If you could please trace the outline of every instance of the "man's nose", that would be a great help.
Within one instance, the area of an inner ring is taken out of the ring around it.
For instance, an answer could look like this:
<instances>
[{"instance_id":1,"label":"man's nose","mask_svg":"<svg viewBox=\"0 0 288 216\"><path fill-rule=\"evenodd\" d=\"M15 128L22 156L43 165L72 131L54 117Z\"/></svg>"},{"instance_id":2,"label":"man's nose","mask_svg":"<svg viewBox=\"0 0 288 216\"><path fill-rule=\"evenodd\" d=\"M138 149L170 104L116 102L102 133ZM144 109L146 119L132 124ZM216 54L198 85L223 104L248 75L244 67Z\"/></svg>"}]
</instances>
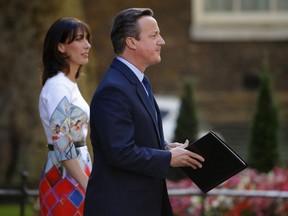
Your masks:
<instances>
[{"instance_id":1,"label":"man's nose","mask_svg":"<svg viewBox=\"0 0 288 216\"><path fill-rule=\"evenodd\" d=\"M165 45L165 42L163 38L162 37L161 35L160 37L159 44L161 45Z\"/></svg>"}]
</instances>

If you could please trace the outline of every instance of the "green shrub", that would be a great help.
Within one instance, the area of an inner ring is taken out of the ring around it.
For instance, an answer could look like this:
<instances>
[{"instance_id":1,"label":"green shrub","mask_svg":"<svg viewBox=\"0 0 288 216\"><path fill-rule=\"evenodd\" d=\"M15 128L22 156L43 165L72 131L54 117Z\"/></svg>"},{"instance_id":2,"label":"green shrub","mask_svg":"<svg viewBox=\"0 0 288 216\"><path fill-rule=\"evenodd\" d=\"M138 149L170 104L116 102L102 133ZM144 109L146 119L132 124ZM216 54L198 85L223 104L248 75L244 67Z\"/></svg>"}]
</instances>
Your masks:
<instances>
[{"instance_id":1,"label":"green shrub","mask_svg":"<svg viewBox=\"0 0 288 216\"><path fill-rule=\"evenodd\" d=\"M175 131L174 141L184 143L187 138L190 142L190 143L196 140L197 139L198 129L198 121L196 111L196 106L194 100L193 83L192 79L186 79L183 84L182 89L182 93L181 102L180 106L179 113L176 124L177 124ZM184 178L187 177L179 168L173 168L170 173L168 179L173 180L179 180Z\"/></svg>"},{"instance_id":2,"label":"green shrub","mask_svg":"<svg viewBox=\"0 0 288 216\"><path fill-rule=\"evenodd\" d=\"M275 102L275 98L273 94L272 82L272 78L271 73L268 66L268 61L266 58L264 61L262 70L260 74L260 83L258 95L258 101L253 121L251 133L250 142L248 148L248 162L249 166L261 172L267 172L271 170L278 163L279 157L279 152L278 148L279 142L278 132L279 128L278 115L278 109Z\"/></svg>"},{"instance_id":3,"label":"green shrub","mask_svg":"<svg viewBox=\"0 0 288 216\"><path fill-rule=\"evenodd\" d=\"M196 111L196 107L194 99L193 85L193 81L190 79L188 79L184 81L183 86L180 109L179 111L179 115L177 119L177 125L176 127L174 140L179 142L183 142L187 139L191 142L195 141L197 139L198 129L198 121Z\"/></svg>"}]
</instances>

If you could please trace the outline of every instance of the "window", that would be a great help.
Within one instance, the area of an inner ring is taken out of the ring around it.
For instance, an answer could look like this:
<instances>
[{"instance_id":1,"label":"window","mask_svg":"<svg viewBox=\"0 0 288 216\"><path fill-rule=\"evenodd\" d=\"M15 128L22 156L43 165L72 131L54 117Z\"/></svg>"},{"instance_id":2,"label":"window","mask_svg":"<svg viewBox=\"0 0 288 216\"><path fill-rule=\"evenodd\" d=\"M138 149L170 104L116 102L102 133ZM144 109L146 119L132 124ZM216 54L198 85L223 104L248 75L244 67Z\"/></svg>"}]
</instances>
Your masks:
<instances>
[{"instance_id":1,"label":"window","mask_svg":"<svg viewBox=\"0 0 288 216\"><path fill-rule=\"evenodd\" d=\"M221 41L270 40L288 40L288 0L191 0L192 9L191 10L192 19L190 32L192 40L205 41Z\"/></svg>"}]
</instances>

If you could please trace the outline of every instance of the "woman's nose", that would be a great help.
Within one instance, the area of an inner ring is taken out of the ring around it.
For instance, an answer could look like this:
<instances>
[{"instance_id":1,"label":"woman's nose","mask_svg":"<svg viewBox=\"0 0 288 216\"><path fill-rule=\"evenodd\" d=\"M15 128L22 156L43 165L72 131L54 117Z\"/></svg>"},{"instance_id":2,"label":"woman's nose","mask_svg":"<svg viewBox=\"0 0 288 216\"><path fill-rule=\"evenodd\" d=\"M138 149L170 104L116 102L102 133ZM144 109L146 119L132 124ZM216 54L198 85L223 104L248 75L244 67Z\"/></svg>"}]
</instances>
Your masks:
<instances>
[{"instance_id":1,"label":"woman's nose","mask_svg":"<svg viewBox=\"0 0 288 216\"><path fill-rule=\"evenodd\" d=\"M91 45L89 41L87 40L86 39L85 47L86 49L90 49L91 47Z\"/></svg>"}]
</instances>

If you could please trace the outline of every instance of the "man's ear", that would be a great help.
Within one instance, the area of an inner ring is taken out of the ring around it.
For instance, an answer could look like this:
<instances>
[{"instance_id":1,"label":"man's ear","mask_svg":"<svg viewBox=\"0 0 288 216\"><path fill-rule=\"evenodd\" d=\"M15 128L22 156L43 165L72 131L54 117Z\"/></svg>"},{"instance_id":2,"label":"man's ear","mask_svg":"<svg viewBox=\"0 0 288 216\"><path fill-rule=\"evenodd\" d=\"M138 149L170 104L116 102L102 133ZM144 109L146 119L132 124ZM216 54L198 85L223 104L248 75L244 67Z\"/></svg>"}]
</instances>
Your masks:
<instances>
[{"instance_id":1,"label":"man's ear","mask_svg":"<svg viewBox=\"0 0 288 216\"><path fill-rule=\"evenodd\" d=\"M129 47L131 49L135 50L136 48L136 39L132 37L127 37L126 39L126 43L127 47Z\"/></svg>"},{"instance_id":2,"label":"man's ear","mask_svg":"<svg viewBox=\"0 0 288 216\"><path fill-rule=\"evenodd\" d=\"M62 53L65 53L65 47L63 43L59 43L58 46L58 51Z\"/></svg>"}]
</instances>

